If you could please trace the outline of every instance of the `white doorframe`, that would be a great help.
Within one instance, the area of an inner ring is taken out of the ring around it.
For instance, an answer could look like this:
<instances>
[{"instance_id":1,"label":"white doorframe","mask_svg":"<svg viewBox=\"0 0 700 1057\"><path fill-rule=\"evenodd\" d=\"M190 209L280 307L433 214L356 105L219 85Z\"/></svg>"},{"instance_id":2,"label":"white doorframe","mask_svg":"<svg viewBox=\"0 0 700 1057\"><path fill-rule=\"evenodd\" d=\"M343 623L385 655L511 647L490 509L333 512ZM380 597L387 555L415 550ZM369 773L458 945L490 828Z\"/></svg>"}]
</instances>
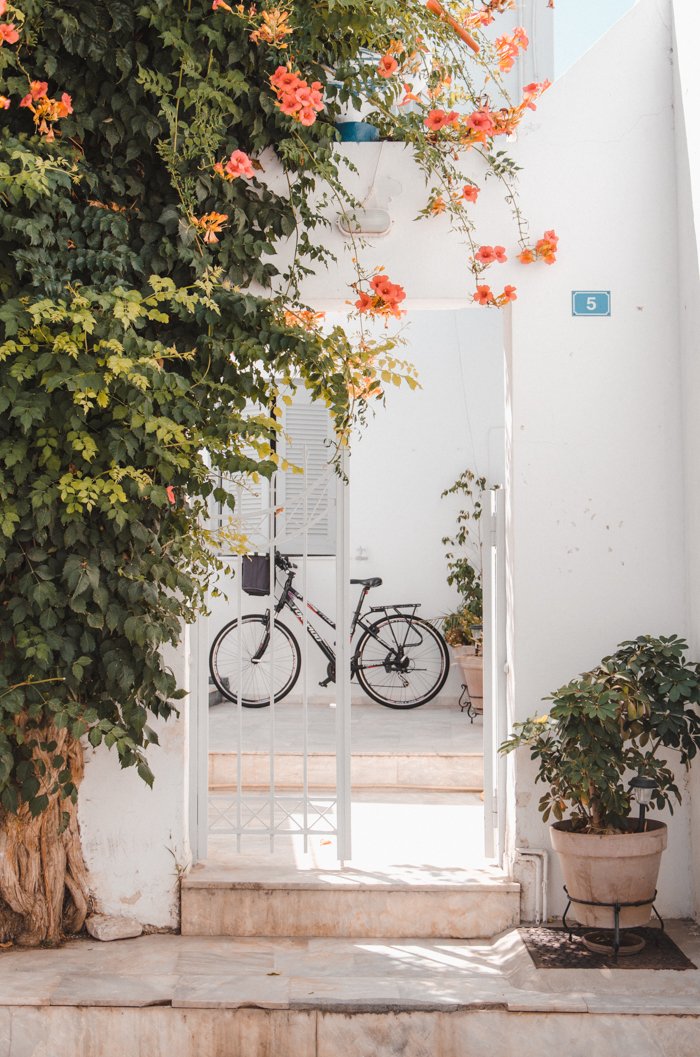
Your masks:
<instances>
[{"instance_id":1,"label":"white doorframe","mask_svg":"<svg viewBox=\"0 0 700 1057\"><path fill-rule=\"evenodd\" d=\"M506 788L507 774L504 757L498 755L498 747L506 737L507 727L506 696L507 664L506 579L505 546L505 493L501 487L490 491L490 505L487 516L484 535L482 582L484 623L484 706L483 729L484 793L484 852L486 857L503 864L506 820Z\"/></svg>"}]
</instances>

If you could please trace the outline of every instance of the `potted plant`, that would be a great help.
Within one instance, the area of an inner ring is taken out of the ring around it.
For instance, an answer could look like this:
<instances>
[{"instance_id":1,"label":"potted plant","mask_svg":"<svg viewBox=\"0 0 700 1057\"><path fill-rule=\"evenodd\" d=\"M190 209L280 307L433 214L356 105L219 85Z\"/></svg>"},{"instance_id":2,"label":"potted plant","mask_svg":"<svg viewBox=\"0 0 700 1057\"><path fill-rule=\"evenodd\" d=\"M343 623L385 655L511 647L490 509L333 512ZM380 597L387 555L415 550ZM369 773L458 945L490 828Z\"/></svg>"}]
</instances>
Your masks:
<instances>
[{"instance_id":1,"label":"potted plant","mask_svg":"<svg viewBox=\"0 0 700 1057\"><path fill-rule=\"evenodd\" d=\"M502 744L499 751L507 753L524 746L538 765L536 780L547 787L538 804L544 820L555 818L550 832L576 919L580 924L611 929L614 924L614 904L641 904L620 908L619 927L643 926L650 918L661 857L667 841L667 828L663 822L633 816L636 800L673 811L673 803L682 801L673 771L663 754L673 751L686 768L700 746L700 665L686 660L687 643L676 636L656 638L644 635L632 641L625 641L597 666L556 691L547 699L553 702L550 712L515 725L513 736Z\"/></svg>"},{"instance_id":2,"label":"potted plant","mask_svg":"<svg viewBox=\"0 0 700 1057\"><path fill-rule=\"evenodd\" d=\"M459 607L444 618L444 638L452 648L461 671L474 712L483 712L483 668L482 643L483 617L481 517L483 512L483 496L488 487L486 477L479 477L470 469L466 469L451 487L442 492L442 497L460 495L463 505L457 516L455 535L443 537L442 542L445 547L448 572L447 583L456 588L460 597Z\"/></svg>"},{"instance_id":3,"label":"potted plant","mask_svg":"<svg viewBox=\"0 0 700 1057\"><path fill-rule=\"evenodd\" d=\"M336 90L336 101L338 105L338 111L335 118L335 126L338 130L341 142L375 142L379 137L379 129L367 118L374 109L373 101L368 97L376 87L376 69L380 58L379 54L361 48L352 64L338 67L333 73L333 78L328 85Z\"/></svg>"}]
</instances>

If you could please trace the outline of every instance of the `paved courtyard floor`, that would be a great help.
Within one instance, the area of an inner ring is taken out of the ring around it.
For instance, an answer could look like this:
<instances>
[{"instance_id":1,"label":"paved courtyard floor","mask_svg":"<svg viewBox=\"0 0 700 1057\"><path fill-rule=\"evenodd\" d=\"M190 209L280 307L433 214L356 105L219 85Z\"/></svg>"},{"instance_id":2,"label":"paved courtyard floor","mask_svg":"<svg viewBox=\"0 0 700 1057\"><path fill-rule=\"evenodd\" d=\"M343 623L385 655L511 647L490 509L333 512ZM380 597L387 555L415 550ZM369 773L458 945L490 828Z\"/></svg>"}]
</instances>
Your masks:
<instances>
[{"instance_id":1,"label":"paved courtyard floor","mask_svg":"<svg viewBox=\"0 0 700 1057\"><path fill-rule=\"evenodd\" d=\"M333 939L238 939L155 935L109 943L78 939L57 950L7 950L0 953L0 1008L36 1006L219 1008L320 1009L348 1012L426 1011L447 1012L470 1009L530 1012L700 1015L700 970L668 971L610 969L546 970L535 968L516 929L489 941ZM668 932L694 963L700 965L700 932L693 922L668 922ZM635 1051L642 1057L663 1052L654 1048Z\"/></svg>"},{"instance_id":2,"label":"paved courtyard floor","mask_svg":"<svg viewBox=\"0 0 700 1057\"><path fill-rule=\"evenodd\" d=\"M436 699L421 707L407 710L393 710L372 702L357 700L352 704L352 753L414 753L420 755L443 753L481 753L483 745L482 719L478 716L472 725L467 714L461 712L453 696ZM301 752L303 745L303 707L300 701L286 699L276 705L274 719L276 752ZM308 707L309 749L314 752L333 752L335 745L336 710L327 699L312 699ZM239 747L237 706L230 702L223 702L209 708L210 751L237 752ZM242 709L243 737L241 743L244 752L267 751L270 744L271 709Z\"/></svg>"}]
</instances>

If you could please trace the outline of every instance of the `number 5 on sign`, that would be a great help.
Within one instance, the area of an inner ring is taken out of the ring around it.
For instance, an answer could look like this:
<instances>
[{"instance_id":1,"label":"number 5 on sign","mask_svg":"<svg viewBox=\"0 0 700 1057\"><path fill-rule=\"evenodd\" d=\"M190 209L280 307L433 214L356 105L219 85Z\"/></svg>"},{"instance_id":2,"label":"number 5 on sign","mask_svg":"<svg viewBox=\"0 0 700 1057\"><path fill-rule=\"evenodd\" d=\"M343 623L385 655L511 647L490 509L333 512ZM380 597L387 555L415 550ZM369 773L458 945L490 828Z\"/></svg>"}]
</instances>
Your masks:
<instances>
[{"instance_id":1,"label":"number 5 on sign","mask_svg":"<svg viewBox=\"0 0 700 1057\"><path fill-rule=\"evenodd\" d=\"M572 315L577 317L588 316L611 316L611 291L587 291L572 291Z\"/></svg>"}]
</instances>

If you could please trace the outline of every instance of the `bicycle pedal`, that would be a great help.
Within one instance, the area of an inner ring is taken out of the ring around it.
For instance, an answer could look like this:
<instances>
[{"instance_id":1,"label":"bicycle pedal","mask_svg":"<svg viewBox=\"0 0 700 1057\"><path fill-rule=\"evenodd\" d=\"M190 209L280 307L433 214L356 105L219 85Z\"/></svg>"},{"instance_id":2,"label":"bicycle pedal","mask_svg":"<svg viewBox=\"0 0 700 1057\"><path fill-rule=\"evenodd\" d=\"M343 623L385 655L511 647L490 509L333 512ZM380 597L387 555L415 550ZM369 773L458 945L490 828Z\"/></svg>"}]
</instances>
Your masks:
<instances>
[{"instance_id":1,"label":"bicycle pedal","mask_svg":"<svg viewBox=\"0 0 700 1057\"><path fill-rule=\"evenodd\" d=\"M319 682L319 687L323 687L324 688L328 687L331 682L332 681L330 677L328 677L324 680Z\"/></svg>"}]
</instances>

